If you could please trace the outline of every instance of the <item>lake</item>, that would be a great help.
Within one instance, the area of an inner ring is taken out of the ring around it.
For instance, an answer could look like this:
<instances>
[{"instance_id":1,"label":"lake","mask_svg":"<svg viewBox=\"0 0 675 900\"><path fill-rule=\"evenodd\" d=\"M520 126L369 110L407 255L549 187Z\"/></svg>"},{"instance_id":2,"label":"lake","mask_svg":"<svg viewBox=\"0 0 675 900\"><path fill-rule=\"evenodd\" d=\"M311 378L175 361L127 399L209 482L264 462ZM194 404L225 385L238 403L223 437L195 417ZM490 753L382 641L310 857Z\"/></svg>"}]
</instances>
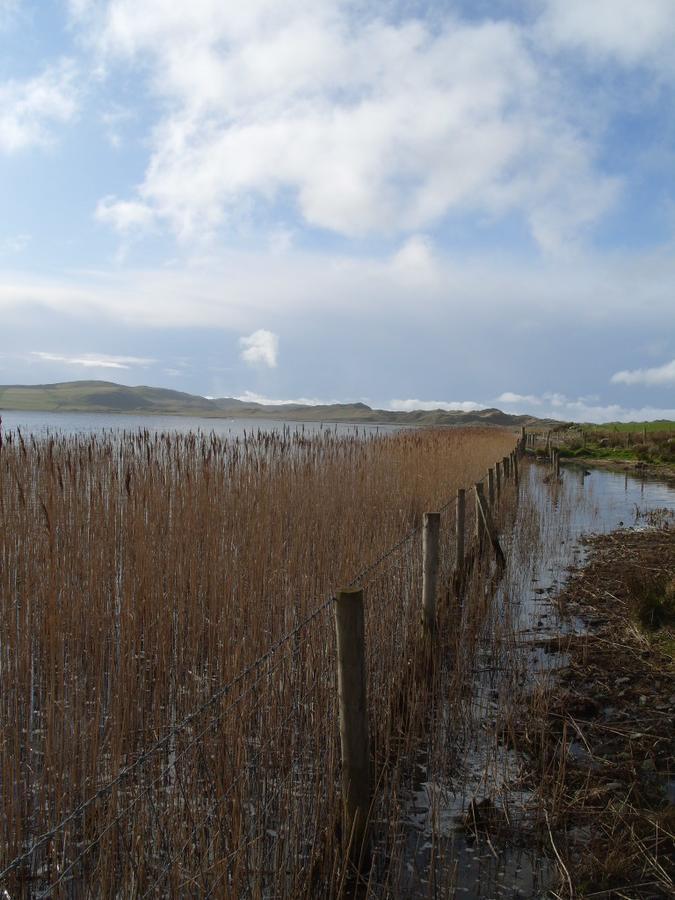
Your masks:
<instances>
[{"instance_id":1,"label":"lake","mask_svg":"<svg viewBox=\"0 0 675 900\"><path fill-rule=\"evenodd\" d=\"M285 428L313 433L327 430L342 434L372 435L379 433L392 433L401 429L401 425L306 422L296 422L285 420L242 418L214 418L166 415L145 415L98 413L81 413L30 411L10 411L0 411L3 429L8 430L20 429L23 434L41 436L52 433L67 434L88 434L109 431L136 431L146 429L152 432L202 432L234 437L259 431L281 431Z\"/></svg>"}]
</instances>

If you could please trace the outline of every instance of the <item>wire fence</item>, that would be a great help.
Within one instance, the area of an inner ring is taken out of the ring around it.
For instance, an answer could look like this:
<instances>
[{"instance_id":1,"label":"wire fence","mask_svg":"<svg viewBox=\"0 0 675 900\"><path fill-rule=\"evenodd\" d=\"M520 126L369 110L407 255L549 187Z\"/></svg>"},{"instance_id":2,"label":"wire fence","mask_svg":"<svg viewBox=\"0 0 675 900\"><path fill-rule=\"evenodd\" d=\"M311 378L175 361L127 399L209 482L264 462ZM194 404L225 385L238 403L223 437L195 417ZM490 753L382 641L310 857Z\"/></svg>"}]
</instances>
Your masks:
<instances>
[{"instance_id":1,"label":"wire fence","mask_svg":"<svg viewBox=\"0 0 675 900\"><path fill-rule=\"evenodd\" d=\"M335 637L332 614L333 597L328 597L194 710L176 721L152 744L134 755L115 776L96 786L61 821L39 834L28 834L19 852L1 862L0 883L7 897L101 898L106 897L268 897L334 896L340 867L337 702L335 683ZM390 756L392 743L405 727L401 689L419 633L423 557L420 524L356 575L350 584L366 589L367 685L371 706L371 738L374 758L382 765ZM448 591L455 565L455 497L443 504L440 584ZM468 502L465 524L467 546L475 528L475 508ZM332 872L330 888L324 880Z\"/></svg>"}]
</instances>

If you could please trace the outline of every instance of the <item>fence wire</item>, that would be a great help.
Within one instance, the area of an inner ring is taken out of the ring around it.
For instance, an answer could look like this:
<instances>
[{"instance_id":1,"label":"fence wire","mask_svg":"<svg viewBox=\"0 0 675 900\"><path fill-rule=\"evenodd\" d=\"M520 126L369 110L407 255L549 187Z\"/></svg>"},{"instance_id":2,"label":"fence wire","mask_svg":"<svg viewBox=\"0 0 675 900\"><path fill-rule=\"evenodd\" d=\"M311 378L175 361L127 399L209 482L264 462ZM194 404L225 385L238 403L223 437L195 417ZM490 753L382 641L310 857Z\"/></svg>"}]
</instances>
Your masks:
<instances>
[{"instance_id":1,"label":"fence wire","mask_svg":"<svg viewBox=\"0 0 675 900\"><path fill-rule=\"evenodd\" d=\"M334 813L339 808L335 644L331 596L324 600L254 660L88 796L55 825L34 838L0 870L0 883L10 897L98 898L114 896L155 897L293 897L323 892L315 873L335 869L336 835L340 829ZM402 708L407 700L400 690L419 631L422 561L421 523L354 576L349 585L366 589L367 683L371 707L372 750L379 767L386 767L393 743L406 729ZM449 585L455 562L455 497L441 506L442 534L440 584ZM474 504L466 502L466 545L475 528Z\"/></svg>"}]
</instances>

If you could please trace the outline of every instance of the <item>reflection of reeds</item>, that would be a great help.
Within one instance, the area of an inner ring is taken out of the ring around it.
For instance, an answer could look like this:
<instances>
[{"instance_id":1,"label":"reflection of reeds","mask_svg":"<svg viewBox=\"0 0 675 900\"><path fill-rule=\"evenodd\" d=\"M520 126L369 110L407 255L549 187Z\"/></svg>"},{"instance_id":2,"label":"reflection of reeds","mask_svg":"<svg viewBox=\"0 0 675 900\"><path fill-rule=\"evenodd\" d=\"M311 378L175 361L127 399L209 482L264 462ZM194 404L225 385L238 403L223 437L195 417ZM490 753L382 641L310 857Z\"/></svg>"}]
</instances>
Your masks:
<instances>
[{"instance_id":1,"label":"reflection of reeds","mask_svg":"<svg viewBox=\"0 0 675 900\"><path fill-rule=\"evenodd\" d=\"M232 441L213 436L134 434L24 440L19 434L5 434L0 452L0 635L3 815L0 824L2 866L119 773L131 769L11 875L33 891L55 883L53 894L88 895L78 884L96 885L89 895L190 896L333 896L342 880L334 828L338 820L333 629L328 606L302 626L308 613L417 525L424 511L437 508L513 448L513 435L494 429L409 431L364 441L356 436L257 433ZM366 575L368 664L375 759L388 759L395 744L410 742L411 725L424 714L419 701L396 693L410 662L405 650L418 623L421 583L418 541L410 541ZM296 633L214 703L208 698L264 653L283 633ZM452 561L451 508L445 513L445 576ZM171 730L202 704L208 705L183 728Z\"/></svg>"}]
</instances>

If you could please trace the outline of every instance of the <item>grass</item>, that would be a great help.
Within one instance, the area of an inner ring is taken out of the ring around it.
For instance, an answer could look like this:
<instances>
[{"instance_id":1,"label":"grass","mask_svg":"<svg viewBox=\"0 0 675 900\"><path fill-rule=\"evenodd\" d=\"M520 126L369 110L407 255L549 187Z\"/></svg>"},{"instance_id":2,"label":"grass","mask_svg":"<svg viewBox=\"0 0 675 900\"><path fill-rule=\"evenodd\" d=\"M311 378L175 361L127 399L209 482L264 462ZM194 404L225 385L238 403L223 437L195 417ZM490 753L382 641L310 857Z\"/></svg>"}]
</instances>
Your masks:
<instances>
[{"instance_id":1,"label":"grass","mask_svg":"<svg viewBox=\"0 0 675 900\"><path fill-rule=\"evenodd\" d=\"M172 896L337 896L346 888L341 851L333 621L327 598L421 523L423 511L439 507L514 447L513 433L494 429L410 431L364 440L352 435L257 432L232 441L211 435L134 433L28 439L11 432L0 437L0 621L2 816L0 820L0 868L119 773L127 772L14 873L10 893L48 889L49 896L66 896L83 884L96 885L99 895ZM425 714L425 691L416 687L414 646L418 632L421 561L419 536L401 542L399 549L362 579L367 591L368 690L374 704L371 726L374 759L380 769L408 746ZM444 579L451 573L452 507L443 514ZM388 776L387 804L396 804L396 774Z\"/></svg>"},{"instance_id":2,"label":"grass","mask_svg":"<svg viewBox=\"0 0 675 900\"><path fill-rule=\"evenodd\" d=\"M560 449L560 454L561 458L579 459L608 459L623 460L627 461L637 459L636 453L632 450L613 447L602 447L590 444L585 445L574 449L562 446Z\"/></svg>"},{"instance_id":3,"label":"grass","mask_svg":"<svg viewBox=\"0 0 675 900\"><path fill-rule=\"evenodd\" d=\"M621 462L640 462L645 464L668 465L675 465L675 423L665 422L653 422L649 423L627 423L625 427L609 425L605 426L573 426L557 429L553 437L553 445L559 450L561 458L581 459L614 460ZM544 446L542 441L539 449L543 450Z\"/></svg>"},{"instance_id":4,"label":"grass","mask_svg":"<svg viewBox=\"0 0 675 900\"><path fill-rule=\"evenodd\" d=\"M612 422L601 425L585 425L581 426L585 432L604 434L608 432L621 433L635 433L639 434L645 431L650 432L675 432L675 421L671 420L654 420L646 422Z\"/></svg>"}]
</instances>

